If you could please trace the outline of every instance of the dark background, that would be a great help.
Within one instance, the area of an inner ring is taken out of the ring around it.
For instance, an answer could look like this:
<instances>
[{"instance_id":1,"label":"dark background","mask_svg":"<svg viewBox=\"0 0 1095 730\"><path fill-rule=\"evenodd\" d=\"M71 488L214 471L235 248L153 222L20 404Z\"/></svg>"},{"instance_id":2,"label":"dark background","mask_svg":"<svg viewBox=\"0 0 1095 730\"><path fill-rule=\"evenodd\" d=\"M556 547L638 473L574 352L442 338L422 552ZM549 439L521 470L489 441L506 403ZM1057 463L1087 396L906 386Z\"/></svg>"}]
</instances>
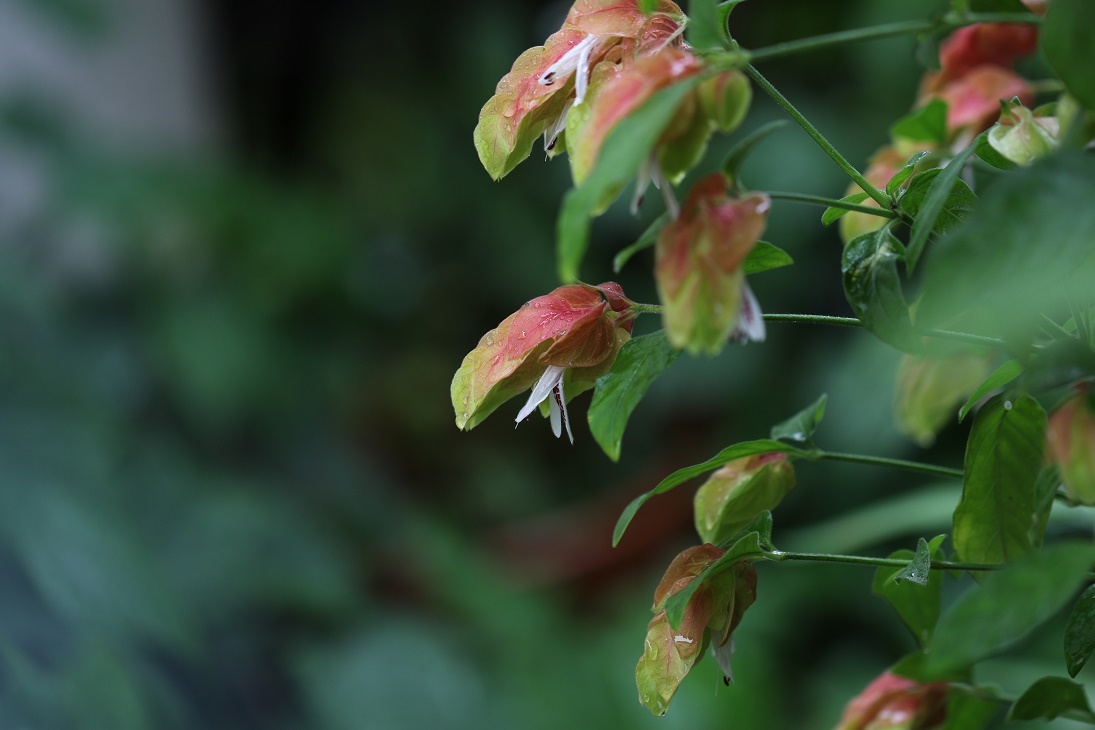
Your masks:
<instances>
[{"instance_id":1,"label":"dark background","mask_svg":"<svg viewBox=\"0 0 1095 730\"><path fill-rule=\"evenodd\" d=\"M681 359L653 388L633 417L619 465L601 455L583 421L588 395L575 401L576 445L556 440L536 418L514 430L515 402L470 434L456 431L447 391L453 372L481 335L528 299L554 288L553 222L569 179L565 160L530 159L499 184L480 169L470 137L480 107L517 55L558 27L567 3L369 3L350 1L8 0L0 20L0 179L0 728L282 728L831 727L846 700L914 644L884 603L870 594L870 569L761 565L758 600L737 633L736 684L724 688L710 659L693 671L667 717L656 721L638 704L633 680L654 586L673 554L693 543L688 487L649 504L614 551L610 531L623 505L673 470L754 437L827 391L830 407L818 441L828 448L960 464L962 432L955 425L925 454L895 432L890 409L897 355L861 332L772 324L766 344L729 349L715 359ZM776 544L789 549L884 553L947 530L958 487L864 467L800 463L798 487L776 513ZM911 106L920 73L909 38L773 61L762 69L856 165L887 140L887 126ZM841 293L837 232L819 226L820 209L776 201L765 238L791 252L797 265L758 276L752 284L766 311L850 315ZM747 47L926 14L938 1L747 2L733 13L733 34ZM839 197L848 182L800 130L790 127L760 147L743 171L745 185ZM660 211L651 199L638 222L617 205L596 223L585 279L611 279L610 260ZM647 251L615 277L637 301L655 301ZM1049 657L1044 666L1001 660L991 669L1003 684L1061 668ZM758 97L741 134L781 115L769 100ZM734 138L715 140L705 170L716 166Z\"/></svg>"}]
</instances>

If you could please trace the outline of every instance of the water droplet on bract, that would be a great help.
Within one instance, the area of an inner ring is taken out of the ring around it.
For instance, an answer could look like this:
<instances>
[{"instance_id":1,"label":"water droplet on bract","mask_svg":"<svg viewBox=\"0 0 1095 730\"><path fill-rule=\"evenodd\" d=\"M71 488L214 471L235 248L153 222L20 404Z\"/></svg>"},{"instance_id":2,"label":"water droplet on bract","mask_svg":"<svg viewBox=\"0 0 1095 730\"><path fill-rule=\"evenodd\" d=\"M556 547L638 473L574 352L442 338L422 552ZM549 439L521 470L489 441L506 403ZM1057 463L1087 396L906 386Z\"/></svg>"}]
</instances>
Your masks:
<instances>
[{"instance_id":1,"label":"water droplet on bract","mask_svg":"<svg viewBox=\"0 0 1095 730\"><path fill-rule=\"evenodd\" d=\"M533 109L538 105L539 101L536 99L531 99L527 101L527 106L529 109Z\"/></svg>"},{"instance_id":2,"label":"water droplet on bract","mask_svg":"<svg viewBox=\"0 0 1095 730\"><path fill-rule=\"evenodd\" d=\"M1004 404L1004 409L1009 412L1012 408L1012 402L1010 401L1005 401Z\"/></svg>"},{"instance_id":3,"label":"water droplet on bract","mask_svg":"<svg viewBox=\"0 0 1095 730\"><path fill-rule=\"evenodd\" d=\"M466 411L465 410L462 414L462 419L466 421L468 419L469 415L470 414Z\"/></svg>"},{"instance_id":4,"label":"water droplet on bract","mask_svg":"<svg viewBox=\"0 0 1095 730\"><path fill-rule=\"evenodd\" d=\"M503 106L502 113L503 116L509 118L513 117L515 114L517 109L517 105L515 101L510 101Z\"/></svg>"}]
</instances>

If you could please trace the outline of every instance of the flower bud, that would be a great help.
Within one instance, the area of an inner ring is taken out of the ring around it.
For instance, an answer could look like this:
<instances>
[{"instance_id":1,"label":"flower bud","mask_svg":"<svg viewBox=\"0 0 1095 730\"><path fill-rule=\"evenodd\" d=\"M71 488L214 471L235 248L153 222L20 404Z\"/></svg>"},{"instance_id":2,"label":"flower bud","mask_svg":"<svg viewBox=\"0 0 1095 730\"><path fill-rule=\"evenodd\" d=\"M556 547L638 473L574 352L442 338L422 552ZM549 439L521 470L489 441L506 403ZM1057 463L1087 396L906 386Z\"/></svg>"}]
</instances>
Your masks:
<instances>
[{"instance_id":1,"label":"flower bud","mask_svg":"<svg viewBox=\"0 0 1095 730\"><path fill-rule=\"evenodd\" d=\"M702 545L686 549L673 560L655 591L654 617L649 624L643 654L636 667L636 680L640 702L657 715L664 714L680 683L702 655L704 649L709 643L725 675L730 678L729 656L732 649L732 633L739 623L745 611L756 600L756 571L747 561L741 561L714 577L692 595L685 609L680 626L675 631L670 625L664 608L668 599L685 588L726 552L712 545Z\"/></svg>"},{"instance_id":2,"label":"flower bud","mask_svg":"<svg viewBox=\"0 0 1095 730\"><path fill-rule=\"evenodd\" d=\"M698 533L706 543L719 543L733 537L764 511L774 509L795 486L795 476L793 466L784 453L776 452L755 455L735 460L713 473L699 489L694 497L695 525Z\"/></svg>"},{"instance_id":3,"label":"flower bud","mask_svg":"<svg viewBox=\"0 0 1095 730\"><path fill-rule=\"evenodd\" d=\"M863 692L848 703L836 730L939 730L945 726L949 687L947 683L922 684L896 675L886 671L873 681Z\"/></svg>"},{"instance_id":4,"label":"flower bud","mask_svg":"<svg viewBox=\"0 0 1095 730\"><path fill-rule=\"evenodd\" d=\"M987 136L990 146L1007 159L1019 165L1028 165L1038 158L1048 154L1060 146L1059 135L1060 129L1058 117L1037 116L1029 109L1016 102L1003 104L1003 112L998 123L990 129Z\"/></svg>"},{"instance_id":5,"label":"flower bud","mask_svg":"<svg viewBox=\"0 0 1095 730\"><path fill-rule=\"evenodd\" d=\"M1066 493L1073 502L1090 506L1095 505L1095 395L1085 385L1050 415L1047 427L1047 457L1052 463L1056 463Z\"/></svg>"},{"instance_id":6,"label":"flower bud","mask_svg":"<svg viewBox=\"0 0 1095 730\"><path fill-rule=\"evenodd\" d=\"M471 429L507 400L532 387L553 367L560 385L575 383L568 391L570 396L589 388L597 378L610 368L622 344L628 339L633 321L627 300L618 284L608 282L597 287L581 284L566 285L530 301L483 337L476 348L465 357L452 382L451 393L458 428Z\"/></svg>"},{"instance_id":7,"label":"flower bud","mask_svg":"<svg viewBox=\"0 0 1095 730\"><path fill-rule=\"evenodd\" d=\"M697 92L704 112L720 131L727 133L734 131L741 124L748 112L752 98L752 89L748 78L739 71L734 70L724 72L706 80L699 85Z\"/></svg>"},{"instance_id":8,"label":"flower bud","mask_svg":"<svg viewBox=\"0 0 1095 730\"><path fill-rule=\"evenodd\" d=\"M764 230L770 199L762 194L752 194L743 198L731 198L726 194L724 177L717 173L703 178L694 185L678 217L663 229L657 241L655 275L660 298L664 306L663 319L669 342L675 347L698 353L716 354L723 348L738 322L747 289L742 264Z\"/></svg>"},{"instance_id":9,"label":"flower bud","mask_svg":"<svg viewBox=\"0 0 1095 730\"><path fill-rule=\"evenodd\" d=\"M866 180L879 189L884 189L887 184L903 167L908 159L916 150L906 153L890 145L878 149L870 159L867 169L863 172ZM885 218L864 213L850 212L841 217L839 221L840 236L845 245L862 235L880 229L886 222ZM846 191L846 195L862 192L858 185L852 183ZM868 197L860 205L878 207L878 202Z\"/></svg>"},{"instance_id":10,"label":"flower bud","mask_svg":"<svg viewBox=\"0 0 1095 730\"><path fill-rule=\"evenodd\" d=\"M988 374L988 362L985 357L967 352L959 352L943 357L928 357L906 354L898 365L894 406L895 419L898 430L913 438L920 445L926 447L931 445L939 431L955 418L955 410Z\"/></svg>"}]
</instances>

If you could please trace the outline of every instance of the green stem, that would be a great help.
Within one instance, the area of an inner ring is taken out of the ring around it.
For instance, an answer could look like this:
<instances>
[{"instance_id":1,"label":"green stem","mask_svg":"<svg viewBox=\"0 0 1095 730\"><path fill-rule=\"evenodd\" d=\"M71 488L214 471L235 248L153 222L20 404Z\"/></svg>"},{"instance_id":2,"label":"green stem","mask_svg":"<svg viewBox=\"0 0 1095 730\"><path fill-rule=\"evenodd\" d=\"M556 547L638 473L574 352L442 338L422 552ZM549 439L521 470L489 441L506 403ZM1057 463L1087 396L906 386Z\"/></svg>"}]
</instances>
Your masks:
<instances>
[{"instance_id":1,"label":"green stem","mask_svg":"<svg viewBox=\"0 0 1095 730\"><path fill-rule=\"evenodd\" d=\"M873 215L892 219L897 217L896 213L888 209L861 205L840 200L805 194L790 192L765 192L771 198L810 203Z\"/></svg>"},{"instance_id":2,"label":"green stem","mask_svg":"<svg viewBox=\"0 0 1095 730\"><path fill-rule=\"evenodd\" d=\"M808 458L888 467L927 475L949 477L961 479L964 473L962 469L953 468L904 460L856 454L833 452L814 449Z\"/></svg>"},{"instance_id":3,"label":"green stem","mask_svg":"<svg viewBox=\"0 0 1095 730\"><path fill-rule=\"evenodd\" d=\"M747 52L747 59L753 63L766 61L772 59L804 52L808 52L847 43L886 38L895 36L928 32L937 26L936 21L906 21L843 31L775 44Z\"/></svg>"},{"instance_id":4,"label":"green stem","mask_svg":"<svg viewBox=\"0 0 1095 730\"><path fill-rule=\"evenodd\" d=\"M861 173L846 160L824 136L768 81L751 65L746 65L745 71L776 103L780 105L853 181L885 210L891 210L891 201L888 195L874 187Z\"/></svg>"},{"instance_id":5,"label":"green stem","mask_svg":"<svg viewBox=\"0 0 1095 730\"><path fill-rule=\"evenodd\" d=\"M905 21L826 34L798 40L780 43L746 52L747 61L754 63L804 52L808 52L848 43L880 39L897 36L927 33L937 30L942 31L981 22L1006 22L1030 24L1042 23L1042 17L1029 13L970 13L965 15L950 14L938 20Z\"/></svg>"},{"instance_id":6,"label":"green stem","mask_svg":"<svg viewBox=\"0 0 1095 730\"><path fill-rule=\"evenodd\" d=\"M877 558L865 556L780 551L765 552L765 556L774 561L799 561L822 562L844 564L867 565L879 567L904 567L910 564L908 560L896 558ZM936 560L932 560L930 566L931 570L956 570L973 572L992 571L1003 569L1006 565L983 564Z\"/></svg>"}]
</instances>

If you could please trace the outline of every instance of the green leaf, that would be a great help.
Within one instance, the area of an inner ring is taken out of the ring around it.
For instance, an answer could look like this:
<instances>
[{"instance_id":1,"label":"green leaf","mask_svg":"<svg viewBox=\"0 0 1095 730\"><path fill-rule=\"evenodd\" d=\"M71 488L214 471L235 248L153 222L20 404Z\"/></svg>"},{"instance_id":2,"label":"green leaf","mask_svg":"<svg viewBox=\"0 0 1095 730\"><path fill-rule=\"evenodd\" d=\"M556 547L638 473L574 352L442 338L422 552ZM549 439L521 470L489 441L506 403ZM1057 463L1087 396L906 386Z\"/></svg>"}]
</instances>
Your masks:
<instances>
[{"instance_id":1,"label":"green leaf","mask_svg":"<svg viewBox=\"0 0 1095 730\"><path fill-rule=\"evenodd\" d=\"M618 273L629 260L637 253L655 245L660 232L671 219L669 213L665 212L653 221L641 235L637 241L623 249L613 259L613 272Z\"/></svg>"},{"instance_id":2,"label":"green leaf","mask_svg":"<svg viewBox=\"0 0 1095 730\"><path fill-rule=\"evenodd\" d=\"M1033 547L1040 548L1044 542L1045 532L1061 481L1055 464L1042 467L1035 484L1034 495L1035 504L1034 513L1029 532Z\"/></svg>"},{"instance_id":3,"label":"green leaf","mask_svg":"<svg viewBox=\"0 0 1095 730\"><path fill-rule=\"evenodd\" d=\"M835 207L827 207L822 216L822 224L828 226L851 211L845 208ZM865 192L858 192L841 198L840 201L855 204L863 203L870 195Z\"/></svg>"},{"instance_id":4,"label":"green leaf","mask_svg":"<svg viewBox=\"0 0 1095 730\"><path fill-rule=\"evenodd\" d=\"M928 152L921 151L913 155L906 163L886 184L885 191L891 198L896 197L903 183L911 177L917 164L927 156Z\"/></svg>"},{"instance_id":5,"label":"green leaf","mask_svg":"<svg viewBox=\"0 0 1095 730\"><path fill-rule=\"evenodd\" d=\"M668 599L665 605L665 612L670 625L674 629L679 629L688 602L699 588L731 568L741 560L764 556L764 551L761 547L758 533L750 532L740 538L717 560L708 567L686 586Z\"/></svg>"},{"instance_id":6,"label":"green leaf","mask_svg":"<svg viewBox=\"0 0 1095 730\"><path fill-rule=\"evenodd\" d=\"M1003 334L1032 336L1042 311L1053 311L1058 307L1064 282L1095 282L1095 205L1095 156L1065 151L1003 176L988 189L971 217L963 225L936 243L926 265L923 296L917 310L917 324L934 327L968 310L977 309L985 313L983 329L997 335Z\"/></svg>"},{"instance_id":7,"label":"green leaf","mask_svg":"<svg viewBox=\"0 0 1095 730\"><path fill-rule=\"evenodd\" d=\"M634 499L623 511L615 527L613 535L613 546L618 544L630 522L644 503L655 496L662 494L691 479L716 469L736 459L762 453L781 452L800 457L806 456L807 452L775 440L764 439L740 443L726 448L707 461L675 471L649 491Z\"/></svg>"},{"instance_id":8,"label":"green leaf","mask_svg":"<svg viewBox=\"0 0 1095 730\"><path fill-rule=\"evenodd\" d=\"M594 168L581 185L570 190L565 196L557 226L557 263L561 279L568 282L577 279L579 268L588 245L590 220L608 197L618 193L634 175L676 113L680 105L699 80L701 76L694 76L657 92L633 113L615 125L602 146Z\"/></svg>"},{"instance_id":9,"label":"green leaf","mask_svg":"<svg viewBox=\"0 0 1095 730\"><path fill-rule=\"evenodd\" d=\"M973 390L966 402L959 410L958 419L961 423L973 407L982 399L994 391L1006 385L1023 373L1022 365L1016 360L1009 360L1002 364Z\"/></svg>"},{"instance_id":10,"label":"green leaf","mask_svg":"<svg viewBox=\"0 0 1095 730\"><path fill-rule=\"evenodd\" d=\"M747 256L743 264L743 270L746 275L750 275L793 264L793 259L786 251L766 241L757 241L753 248Z\"/></svg>"},{"instance_id":11,"label":"green leaf","mask_svg":"<svg viewBox=\"0 0 1095 730\"><path fill-rule=\"evenodd\" d=\"M731 184L740 188L739 171L741 165L755 147L771 134L787 126L788 122L784 120L776 120L763 125L736 143L727 154L721 166L722 172Z\"/></svg>"},{"instance_id":12,"label":"green leaf","mask_svg":"<svg viewBox=\"0 0 1095 730\"><path fill-rule=\"evenodd\" d=\"M1088 701L1083 685L1071 681L1060 677L1047 676L1036 681L1026 690L1012 706L1007 717L1008 721L1034 720L1041 719L1052 720L1062 716L1090 724L1095 724L1095 716Z\"/></svg>"},{"instance_id":13,"label":"green leaf","mask_svg":"<svg viewBox=\"0 0 1095 730\"><path fill-rule=\"evenodd\" d=\"M940 611L942 571L931 571L930 566L933 548L921 537L916 554L908 550L898 550L889 557L910 561L909 565L899 569L880 567L875 574L872 588L874 593L889 602L922 649L928 649ZM933 541L937 552L940 541ZM907 577L912 573L916 575L916 580Z\"/></svg>"},{"instance_id":14,"label":"green leaf","mask_svg":"<svg viewBox=\"0 0 1095 730\"><path fill-rule=\"evenodd\" d=\"M1095 4L1087 0L1054 0L1049 5L1040 34L1040 45L1046 59L1062 81L1070 94L1089 110L1095 110L1095 75L1091 71L1091 50L1095 45Z\"/></svg>"},{"instance_id":15,"label":"green leaf","mask_svg":"<svg viewBox=\"0 0 1095 730\"><path fill-rule=\"evenodd\" d=\"M843 284L847 300L865 328L885 342L905 351L916 352L920 349L920 340L913 331L896 264L902 257L899 252L900 244L892 235L888 224L880 229L860 236L852 240L844 250L842 258Z\"/></svg>"},{"instance_id":16,"label":"green leaf","mask_svg":"<svg viewBox=\"0 0 1095 730\"><path fill-rule=\"evenodd\" d=\"M775 549L772 539L773 519L770 511L764 511L759 514L745 530L746 533L755 532L758 534L758 541L759 545L766 549Z\"/></svg>"},{"instance_id":17,"label":"green leaf","mask_svg":"<svg viewBox=\"0 0 1095 730\"><path fill-rule=\"evenodd\" d=\"M979 563L999 563L1011 561L1032 549L1029 531L1035 509L1034 489L1042 464L1046 425L1046 413L1033 397L1024 395L1013 401L1000 399L978 412L967 444L962 497L954 513L953 543L960 560Z\"/></svg>"},{"instance_id":18,"label":"green leaf","mask_svg":"<svg viewBox=\"0 0 1095 730\"><path fill-rule=\"evenodd\" d=\"M919 141L930 142L940 147L946 145L948 134L946 122L947 112L947 102L938 99L933 100L900 119L890 129L891 137Z\"/></svg>"},{"instance_id":19,"label":"green leaf","mask_svg":"<svg viewBox=\"0 0 1095 730\"><path fill-rule=\"evenodd\" d=\"M1002 170L1009 171L1021 167L1005 157L995 150L988 141L987 131L977 136L974 142L974 153L983 161L993 167Z\"/></svg>"},{"instance_id":20,"label":"green leaf","mask_svg":"<svg viewBox=\"0 0 1095 730\"><path fill-rule=\"evenodd\" d=\"M722 24L717 6L717 0L691 0L689 4L689 20L686 30L687 40L692 47L698 50L715 50L729 48L729 39L725 25Z\"/></svg>"},{"instance_id":21,"label":"green leaf","mask_svg":"<svg viewBox=\"0 0 1095 730\"><path fill-rule=\"evenodd\" d=\"M782 422L772 427L771 432L771 438L776 439L794 441L802 443L809 443L824 415L827 401L827 394L822 394L814 403Z\"/></svg>"},{"instance_id":22,"label":"green leaf","mask_svg":"<svg viewBox=\"0 0 1095 730\"><path fill-rule=\"evenodd\" d=\"M932 556L931 550L925 538L919 538L917 549L909 564L903 568L893 576L893 580L899 584L905 581L911 582L920 586L926 586L931 573L930 569Z\"/></svg>"},{"instance_id":23,"label":"green leaf","mask_svg":"<svg viewBox=\"0 0 1095 730\"><path fill-rule=\"evenodd\" d=\"M975 148L972 144L954 157L944 169L923 172L911 181L907 190L899 202L900 207L914 218L906 253L906 263L909 274L913 271L926 245L929 235L945 233L967 217L977 199L971 189L959 178L966 161Z\"/></svg>"},{"instance_id":24,"label":"green leaf","mask_svg":"<svg viewBox=\"0 0 1095 730\"><path fill-rule=\"evenodd\" d=\"M658 4L658 0L639 0L639 5L640 9L644 14L648 14L652 13L656 9Z\"/></svg>"},{"instance_id":25,"label":"green leaf","mask_svg":"<svg viewBox=\"0 0 1095 730\"><path fill-rule=\"evenodd\" d=\"M1071 677L1075 677L1095 651L1095 585L1088 587L1081 595L1075 604L1069 617L1064 633L1064 651L1067 671Z\"/></svg>"},{"instance_id":26,"label":"green leaf","mask_svg":"<svg viewBox=\"0 0 1095 730\"><path fill-rule=\"evenodd\" d=\"M588 413L588 423L595 439L611 460L619 461L622 438L629 417L653 381L675 361L680 352L670 346L663 330L653 333L629 340L620 351L610 371L597 380L593 397Z\"/></svg>"},{"instance_id":27,"label":"green leaf","mask_svg":"<svg viewBox=\"0 0 1095 730\"><path fill-rule=\"evenodd\" d=\"M1089 569L1095 560L1095 545L1081 543L1065 543L1051 546L1025 556L1003 570L989 575L980 586L974 586L961 596L941 618L937 626L932 651L923 658L922 679L947 677L1007 648L1059 611L1087 578Z\"/></svg>"},{"instance_id":28,"label":"green leaf","mask_svg":"<svg viewBox=\"0 0 1095 730\"><path fill-rule=\"evenodd\" d=\"M952 687L948 701L945 724L941 730L983 730L998 712L999 704L995 697L995 693L986 688L977 688L973 691L958 687Z\"/></svg>"}]
</instances>

